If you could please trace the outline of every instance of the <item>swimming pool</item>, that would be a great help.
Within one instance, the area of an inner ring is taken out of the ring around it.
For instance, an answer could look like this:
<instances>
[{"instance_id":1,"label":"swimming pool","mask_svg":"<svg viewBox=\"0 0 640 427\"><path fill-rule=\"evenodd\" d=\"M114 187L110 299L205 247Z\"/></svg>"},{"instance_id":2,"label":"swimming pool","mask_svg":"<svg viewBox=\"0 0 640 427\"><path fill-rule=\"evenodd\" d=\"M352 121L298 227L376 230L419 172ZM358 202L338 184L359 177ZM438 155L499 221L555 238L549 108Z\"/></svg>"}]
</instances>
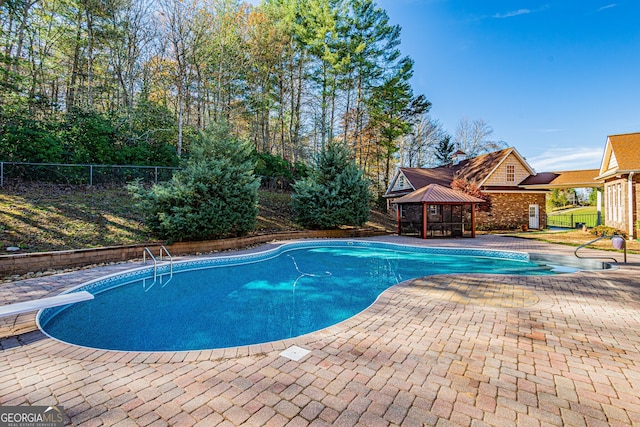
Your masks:
<instances>
[{"instance_id":1,"label":"swimming pool","mask_svg":"<svg viewBox=\"0 0 640 427\"><path fill-rule=\"evenodd\" d=\"M384 290L402 281L433 274L480 273L505 274L554 274L553 268L532 262L526 253L466 249L427 248L374 242L325 240L284 244L275 249L254 254L192 260L173 264L173 275L168 265L158 266L158 277L154 282L152 266L102 278L70 291L86 290L95 295L95 299L67 306L43 310L38 316L38 324L47 335L71 344L101 349L131 351L175 351L223 348L274 341L301 335L322 329L351 317L370 306Z\"/></svg>"}]
</instances>

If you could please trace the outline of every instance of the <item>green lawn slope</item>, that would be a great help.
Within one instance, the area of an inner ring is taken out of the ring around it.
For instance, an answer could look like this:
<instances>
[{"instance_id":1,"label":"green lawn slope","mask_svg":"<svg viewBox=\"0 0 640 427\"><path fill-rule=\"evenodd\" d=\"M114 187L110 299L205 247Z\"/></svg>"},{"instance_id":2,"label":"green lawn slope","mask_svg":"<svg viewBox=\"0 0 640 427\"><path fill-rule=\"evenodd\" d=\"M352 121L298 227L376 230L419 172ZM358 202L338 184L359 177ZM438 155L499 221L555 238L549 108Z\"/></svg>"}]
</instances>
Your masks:
<instances>
[{"instance_id":1,"label":"green lawn slope","mask_svg":"<svg viewBox=\"0 0 640 427\"><path fill-rule=\"evenodd\" d=\"M7 247L18 247L24 252L34 252L55 251L153 242L154 238L144 224L144 220L124 187L94 187L59 185L40 183L20 183L8 185L0 189L0 254L8 254ZM259 191L259 215L254 233L264 234L302 229L293 220L289 193ZM394 220L388 215L373 211L368 226L394 229Z\"/></svg>"}]
</instances>

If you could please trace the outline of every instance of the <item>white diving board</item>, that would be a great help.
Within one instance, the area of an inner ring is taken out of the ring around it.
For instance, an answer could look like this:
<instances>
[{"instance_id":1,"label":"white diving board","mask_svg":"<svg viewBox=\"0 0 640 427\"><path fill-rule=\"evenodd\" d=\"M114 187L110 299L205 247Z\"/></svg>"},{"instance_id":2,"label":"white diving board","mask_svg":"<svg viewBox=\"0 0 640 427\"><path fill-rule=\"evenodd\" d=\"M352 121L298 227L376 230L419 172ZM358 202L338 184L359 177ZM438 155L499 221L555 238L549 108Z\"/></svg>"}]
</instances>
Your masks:
<instances>
[{"instance_id":1,"label":"white diving board","mask_svg":"<svg viewBox=\"0 0 640 427\"><path fill-rule=\"evenodd\" d=\"M0 306L0 318L32 311L36 311L41 309L59 306L68 304L78 302L94 299L94 295L86 291L80 291L72 293L64 294L51 297L16 303Z\"/></svg>"}]
</instances>

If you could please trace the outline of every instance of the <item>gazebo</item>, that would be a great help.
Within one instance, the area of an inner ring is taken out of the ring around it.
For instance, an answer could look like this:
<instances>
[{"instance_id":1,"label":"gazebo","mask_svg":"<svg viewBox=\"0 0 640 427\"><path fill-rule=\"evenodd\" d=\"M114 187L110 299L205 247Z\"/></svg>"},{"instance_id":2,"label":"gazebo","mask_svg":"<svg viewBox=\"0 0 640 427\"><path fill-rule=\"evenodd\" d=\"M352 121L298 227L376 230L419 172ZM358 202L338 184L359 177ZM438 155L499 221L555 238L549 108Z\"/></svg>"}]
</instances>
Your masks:
<instances>
[{"instance_id":1,"label":"gazebo","mask_svg":"<svg viewBox=\"0 0 640 427\"><path fill-rule=\"evenodd\" d=\"M419 235L425 240L429 234L432 237L475 237L475 205L486 201L453 189L436 184L430 184L396 200L397 207L398 235L407 234Z\"/></svg>"}]
</instances>

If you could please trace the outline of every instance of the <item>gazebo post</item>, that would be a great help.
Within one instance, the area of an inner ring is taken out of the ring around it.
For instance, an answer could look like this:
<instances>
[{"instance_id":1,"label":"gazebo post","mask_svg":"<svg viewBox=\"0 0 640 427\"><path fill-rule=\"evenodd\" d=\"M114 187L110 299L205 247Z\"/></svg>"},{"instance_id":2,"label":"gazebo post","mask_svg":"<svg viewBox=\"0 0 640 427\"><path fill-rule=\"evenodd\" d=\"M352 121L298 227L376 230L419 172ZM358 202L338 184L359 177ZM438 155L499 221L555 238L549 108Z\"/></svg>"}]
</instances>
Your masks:
<instances>
[{"instance_id":1,"label":"gazebo post","mask_svg":"<svg viewBox=\"0 0 640 427\"><path fill-rule=\"evenodd\" d=\"M472 233L472 238L475 238L476 236L476 216L475 214L476 206L473 202L471 205Z\"/></svg>"},{"instance_id":2,"label":"gazebo post","mask_svg":"<svg viewBox=\"0 0 640 427\"><path fill-rule=\"evenodd\" d=\"M396 204L397 210L397 224L398 222L397 229L397 233L399 237L401 234L401 209L400 204Z\"/></svg>"},{"instance_id":3,"label":"gazebo post","mask_svg":"<svg viewBox=\"0 0 640 427\"><path fill-rule=\"evenodd\" d=\"M425 239L427 238L427 203L423 201L422 206L422 238Z\"/></svg>"}]
</instances>

